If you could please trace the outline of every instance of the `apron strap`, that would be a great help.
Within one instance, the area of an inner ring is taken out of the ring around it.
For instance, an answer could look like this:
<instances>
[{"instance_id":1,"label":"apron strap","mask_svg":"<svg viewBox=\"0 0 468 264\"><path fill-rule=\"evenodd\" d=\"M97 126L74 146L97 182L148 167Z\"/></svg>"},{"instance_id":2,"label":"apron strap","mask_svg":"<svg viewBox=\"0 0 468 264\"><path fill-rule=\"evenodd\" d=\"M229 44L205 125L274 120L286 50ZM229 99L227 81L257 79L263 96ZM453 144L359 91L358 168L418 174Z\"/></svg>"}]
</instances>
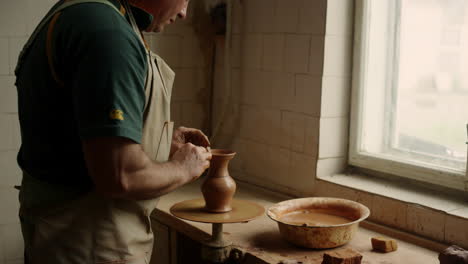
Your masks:
<instances>
[{"instance_id":1,"label":"apron strap","mask_svg":"<svg viewBox=\"0 0 468 264\"><path fill-rule=\"evenodd\" d=\"M15 70L15 74L18 75L24 60L24 58L27 53L40 32L46 25L56 14L69 7L75 5L85 3L97 3L104 4L111 7L117 12L122 15L121 11L117 9L114 5L107 0L67 0L60 2L55 6L59 6L58 7L50 11L40 23L36 28L27 42L23 48L19 56L18 63Z\"/></svg>"}]
</instances>

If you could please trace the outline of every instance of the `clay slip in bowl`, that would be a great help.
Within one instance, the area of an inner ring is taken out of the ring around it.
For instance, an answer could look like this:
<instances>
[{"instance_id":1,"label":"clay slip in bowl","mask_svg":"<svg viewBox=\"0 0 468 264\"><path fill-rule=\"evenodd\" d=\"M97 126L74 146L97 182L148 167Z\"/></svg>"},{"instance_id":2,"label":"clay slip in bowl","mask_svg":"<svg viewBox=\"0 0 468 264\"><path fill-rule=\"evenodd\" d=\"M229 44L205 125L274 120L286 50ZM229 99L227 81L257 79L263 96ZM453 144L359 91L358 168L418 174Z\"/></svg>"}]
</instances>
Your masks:
<instances>
[{"instance_id":1,"label":"clay slip in bowl","mask_svg":"<svg viewBox=\"0 0 468 264\"><path fill-rule=\"evenodd\" d=\"M357 231L359 223L368 217L370 213L369 209L365 206L359 203L345 199L322 197L314 197L310 198L303 198L284 201L274 205L268 209L267 214L271 219L277 222L281 236L290 243L303 247L320 249L337 247L345 244L351 240ZM305 223L294 223L282 221L282 217L291 213L310 212L313 211L317 212L335 217L341 217L346 218L345 222L341 224L325 224L313 225Z\"/></svg>"}]
</instances>

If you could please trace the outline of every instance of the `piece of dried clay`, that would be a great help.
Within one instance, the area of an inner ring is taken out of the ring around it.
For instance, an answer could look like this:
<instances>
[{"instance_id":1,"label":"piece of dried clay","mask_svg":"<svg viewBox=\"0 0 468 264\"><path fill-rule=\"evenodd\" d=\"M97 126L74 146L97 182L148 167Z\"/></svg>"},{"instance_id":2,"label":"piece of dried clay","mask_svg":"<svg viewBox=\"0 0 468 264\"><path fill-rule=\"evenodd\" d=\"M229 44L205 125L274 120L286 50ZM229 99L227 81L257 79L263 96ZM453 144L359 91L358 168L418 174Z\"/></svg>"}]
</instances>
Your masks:
<instances>
[{"instance_id":1,"label":"piece of dried clay","mask_svg":"<svg viewBox=\"0 0 468 264\"><path fill-rule=\"evenodd\" d=\"M392 239L389 239L381 237L374 237L371 239L372 247L375 251L386 253L390 252L395 251L398 249L398 246L396 241Z\"/></svg>"},{"instance_id":2,"label":"piece of dried clay","mask_svg":"<svg viewBox=\"0 0 468 264\"><path fill-rule=\"evenodd\" d=\"M278 263L279 264L303 264L303 262L295 260L284 260Z\"/></svg>"},{"instance_id":3,"label":"piece of dried clay","mask_svg":"<svg viewBox=\"0 0 468 264\"><path fill-rule=\"evenodd\" d=\"M439 254L439 258L440 264L468 264L468 251L458 246L454 245L452 245Z\"/></svg>"},{"instance_id":4,"label":"piece of dried clay","mask_svg":"<svg viewBox=\"0 0 468 264\"><path fill-rule=\"evenodd\" d=\"M348 248L346 249L338 250L330 252L328 252L324 254L322 264L360 264L362 260L363 256L358 252L354 250Z\"/></svg>"}]
</instances>

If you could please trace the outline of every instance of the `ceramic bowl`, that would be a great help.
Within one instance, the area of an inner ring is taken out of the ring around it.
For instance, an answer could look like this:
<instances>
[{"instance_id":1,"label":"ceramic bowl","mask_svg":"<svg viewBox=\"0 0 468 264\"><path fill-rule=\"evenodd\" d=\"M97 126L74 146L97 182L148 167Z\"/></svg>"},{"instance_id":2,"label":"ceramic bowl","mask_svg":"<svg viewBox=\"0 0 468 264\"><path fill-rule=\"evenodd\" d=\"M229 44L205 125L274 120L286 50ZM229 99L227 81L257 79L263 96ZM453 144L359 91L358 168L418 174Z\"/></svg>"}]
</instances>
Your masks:
<instances>
[{"instance_id":1,"label":"ceramic bowl","mask_svg":"<svg viewBox=\"0 0 468 264\"><path fill-rule=\"evenodd\" d=\"M295 245L308 248L320 249L337 247L348 243L353 237L358 229L359 223L367 218L371 211L365 206L357 202L344 199L325 197L312 197L310 198L302 198L289 200L281 202L272 206L268 209L267 214L271 219L277 222L281 236L287 241ZM342 223L333 223L325 221L313 221L297 222L286 221L284 217L302 212L316 212L323 216L327 219L328 216L332 218L343 219Z\"/></svg>"}]
</instances>

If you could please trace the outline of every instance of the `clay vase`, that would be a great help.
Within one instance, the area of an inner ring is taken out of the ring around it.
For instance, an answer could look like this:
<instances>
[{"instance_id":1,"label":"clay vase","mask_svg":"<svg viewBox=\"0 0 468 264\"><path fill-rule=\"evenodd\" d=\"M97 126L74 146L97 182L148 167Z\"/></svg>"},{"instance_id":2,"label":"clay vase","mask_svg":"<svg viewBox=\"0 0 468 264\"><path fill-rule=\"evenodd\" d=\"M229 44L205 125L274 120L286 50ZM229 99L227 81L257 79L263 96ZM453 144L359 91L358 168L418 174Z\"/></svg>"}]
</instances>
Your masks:
<instances>
[{"instance_id":1,"label":"clay vase","mask_svg":"<svg viewBox=\"0 0 468 264\"><path fill-rule=\"evenodd\" d=\"M205 210L214 213L222 213L231 211L232 209L231 205L232 199L236 190L236 184L232 177L229 175L228 168L229 161L237 154L233 151L221 149L211 149L212 157L209 171L208 172L207 178L201 186L201 190L205 201Z\"/></svg>"}]
</instances>

